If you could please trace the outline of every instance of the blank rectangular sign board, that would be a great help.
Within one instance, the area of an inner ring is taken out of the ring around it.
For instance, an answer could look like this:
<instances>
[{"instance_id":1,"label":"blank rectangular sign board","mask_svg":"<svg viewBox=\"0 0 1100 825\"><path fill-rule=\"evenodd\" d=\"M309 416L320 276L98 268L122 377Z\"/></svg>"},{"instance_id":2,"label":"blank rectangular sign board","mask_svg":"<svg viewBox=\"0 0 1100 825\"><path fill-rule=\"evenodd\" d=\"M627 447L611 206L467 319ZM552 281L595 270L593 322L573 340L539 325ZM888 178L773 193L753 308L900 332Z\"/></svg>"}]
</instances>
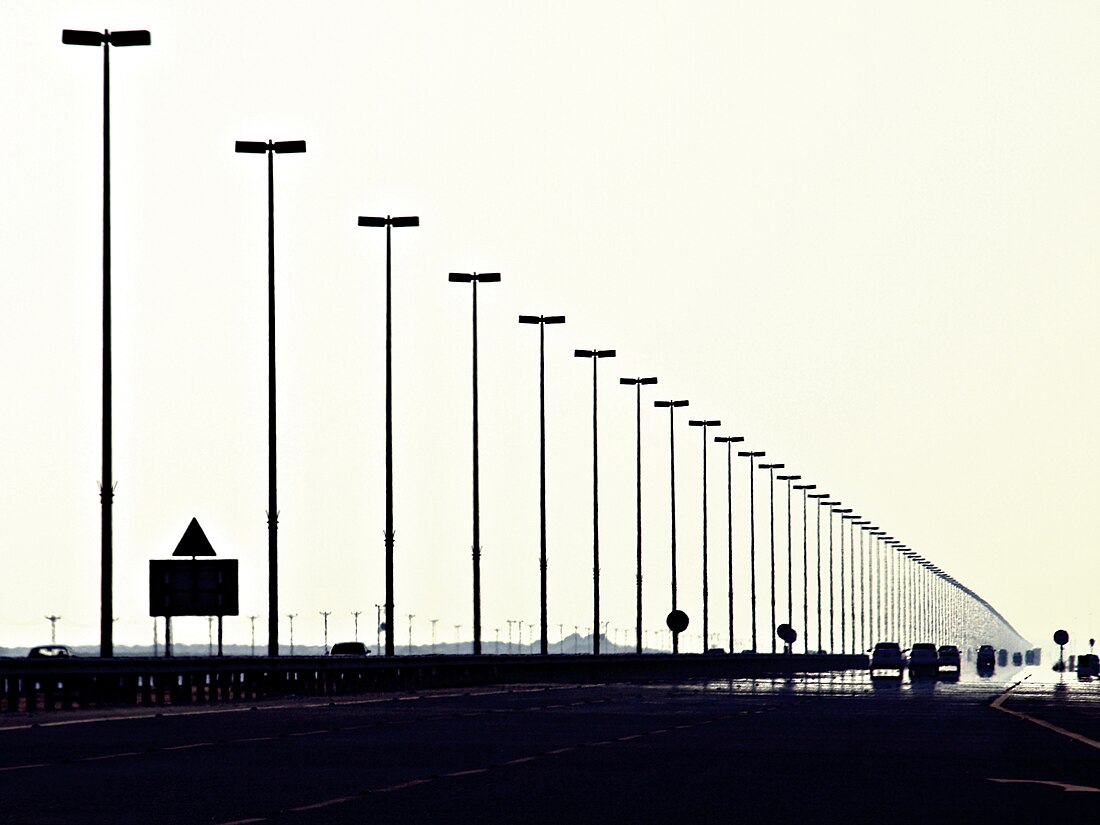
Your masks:
<instances>
[{"instance_id":1,"label":"blank rectangular sign board","mask_svg":"<svg viewBox=\"0 0 1100 825\"><path fill-rule=\"evenodd\" d=\"M239 615L238 600L238 560L200 558L188 560L176 559L150 561L150 616L216 616Z\"/></svg>"}]
</instances>

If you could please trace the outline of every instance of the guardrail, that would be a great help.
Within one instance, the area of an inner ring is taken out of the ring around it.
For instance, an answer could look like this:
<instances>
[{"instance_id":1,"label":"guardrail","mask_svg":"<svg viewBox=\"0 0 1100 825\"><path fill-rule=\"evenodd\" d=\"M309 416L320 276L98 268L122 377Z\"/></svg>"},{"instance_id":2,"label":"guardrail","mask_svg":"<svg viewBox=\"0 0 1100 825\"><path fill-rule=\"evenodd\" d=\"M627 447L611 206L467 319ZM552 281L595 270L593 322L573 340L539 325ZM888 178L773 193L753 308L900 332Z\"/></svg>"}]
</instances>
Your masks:
<instances>
[{"instance_id":1,"label":"guardrail","mask_svg":"<svg viewBox=\"0 0 1100 825\"><path fill-rule=\"evenodd\" d=\"M796 655L738 654L732 656L647 654L640 655L462 656L414 656L385 659L328 657L130 658L0 659L0 713L30 712L83 708L131 706L162 706L261 701L270 698L292 696L333 696L475 685L560 682L579 683L761 677L867 668L868 661L865 655Z\"/></svg>"}]
</instances>

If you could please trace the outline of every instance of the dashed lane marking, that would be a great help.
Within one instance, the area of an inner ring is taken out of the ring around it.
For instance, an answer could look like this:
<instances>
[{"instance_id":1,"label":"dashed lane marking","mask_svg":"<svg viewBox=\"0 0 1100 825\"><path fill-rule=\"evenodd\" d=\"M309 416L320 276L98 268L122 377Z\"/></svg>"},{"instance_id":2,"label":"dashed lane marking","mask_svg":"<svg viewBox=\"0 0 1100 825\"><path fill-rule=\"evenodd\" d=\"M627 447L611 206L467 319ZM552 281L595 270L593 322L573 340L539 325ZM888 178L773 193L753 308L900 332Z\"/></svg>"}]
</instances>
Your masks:
<instances>
[{"instance_id":1,"label":"dashed lane marking","mask_svg":"<svg viewBox=\"0 0 1100 825\"><path fill-rule=\"evenodd\" d=\"M604 740L591 742L544 751L538 754L521 757L490 766L451 772L428 778L415 779L355 795L344 796L287 809L282 813L311 811L362 799L373 793L388 793L430 783L443 778L457 778L484 774L509 766L533 762L546 757L573 752L583 748L606 746L642 738L648 735L698 728L715 722L734 718L734 714L726 714L701 720L694 723L678 725L673 728L657 729L636 734L623 736L613 740ZM219 825L247 825L251 823L266 822L279 814L273 814L268 817L240 820L222 823ZM1011 780L991 780L995 781L1013 781Z\"/></svg>"}]
</instances>

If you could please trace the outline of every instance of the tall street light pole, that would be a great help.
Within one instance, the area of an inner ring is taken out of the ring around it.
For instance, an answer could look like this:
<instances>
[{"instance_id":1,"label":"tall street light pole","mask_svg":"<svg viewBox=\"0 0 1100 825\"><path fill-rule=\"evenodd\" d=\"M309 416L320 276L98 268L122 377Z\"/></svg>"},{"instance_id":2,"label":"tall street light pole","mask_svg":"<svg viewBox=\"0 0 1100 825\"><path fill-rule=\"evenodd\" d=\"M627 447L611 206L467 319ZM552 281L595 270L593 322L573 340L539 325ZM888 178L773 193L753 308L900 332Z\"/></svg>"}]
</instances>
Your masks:
<instances>
[{"instance_id":1,"label":"tall street light pole","mask_svg":"<svg viewBox=\"0 0 1100 825\"><path fill-rule=\"evenodd\" d=\"M803 491L803 600L804 614L803 628L804 652L809 654L808 597L808 540L807 501L808 491L816 489L816 485L810 484L797 484L792 488Z\"/></svg>"},{"instance_id":2,"label":"tall street light pole","mask_svg":"<svg viewBox=\"0 0 1100 825\"><path fill-rule=\"evenodd\" d=\"M727 562L728 576L728 610L729 632L729 646L728 651L731 656L734 652L734 602L733 595L734 591L733 562L733 519L732 496L732 444L743 442L745 437L739 436L715 436L714 441L720 443L725 443L727 447L727 510L728 544Z\"/></svg>"},{"instance_id":3,"label":"tall street light pole","mask_svg":"<svg viewBox=\"0 0 1100 825\"><path fill-rule=\"evenodd\" d=\"M817 626L817 645L816 649L819 654L823 651L822 624L823 613L822 608L822 593L821 534L821 512L822 506L829 497L829 493L811 493L808 497L816 499L817 509L816 542Z\"/></svg>"},{"instance_id":4,"label":"tall street light pole","mask_svg":"<svg viewBox=\"0 0 1100 825\"><path fill-rule=\"evenodd\" d=\"M663 401L659 400L654 402L655 408L668 408L670 415L670 479L671 501L671 587L672 609L673 613L677 611L677 552L676 518L675 476L674 421L674 413L676 408L688 406L689 400L673 400ZM680 631L673 630L670 625L673 654L677 654L679 650L678 640Z\"/></svg>"},{"instance_id":5,"label":"tall street light pole","mask_svg":"<svg viewBox=\"0 0 1100 825\"><path fill-rule=\"evenodd\" d=\"M867 641L868 635L866 627L866 600L864 548L864 537L866 532L871 526L871 522L867 520L853 521L853 524L861 528L859 554L859 645L854 647L856 652L867 649ZM854 570L853 572L853 589L854 587Z\"/></svg>"},{"instance_id":6,"label":"tall street light pole","mask_svg":"<svg viewBox=\"0 0 1100 825\"><path fill-rule=\"evenodd\" d=\"M385 377L385 527L384 538L386 555L385 568L386 656L395 656L393 630L394 620L393 565L393 555L395 536L393 506L393 484L392 353L391 272L391 227L419 227L419 216L383 217L360 216L357 224L362 227L386 227L386 316L385 349L386 370Z\"/></svg>"},{"instance_id":7,"label":"tall street light pole","mask_svg":"<svg viewBox=\"0 0 1100 825\"><path fill-rule=\"evenodd\" d=\"M689 420L689 426L702 428L702 456L703 480L702 503L702 577L703 599L703 637L702 652L706 652L709 647L709 597L708 574L708 508L707 485L707 428L721 426L721 420Z\"/></svg>"},{"instance_id":8,"label":"tall street light pole","mask_svg":"<svg viewBox=\"0 0 1100 825\"><path fill-rule=\"evenodd\" d=\"M751 649L753 653L757 653L757 597L755 551L755 508L754 499L755 459L766 455L764 451L738 451L738 457L749 457L750 525L750 595L751 617Z\"/></svg>"},{"instance_id":9,"label":"tall street light pole","mask_svg":"<svg viewBox=\"0 0 1100 825\"><path fill-rule=\"evenodd\" d=\"M100 483L101 507L101 586L100 657L113 657L113 501L114 488L112 455L113 449L112 385L111 286L110 135L110 91L109 46L123 47L151 45L151 34L145 30L102 32L64 29L62 33L62 44L103 47L103 232L102 255L103 288L102 317L103 338L102 351L102 477Z\"/></svg>"},{"instance_id":10,"label":"tall street light pole","mask_svg":"<svg viewBox=\"0 0 1100 825\"><path fill-rule=\"evenodd\" d=\"M841 501L825 501L821 503L830 507L829 517L829 623L829 654L837 653L835 646L835 591L834 568L833 518Z\"/></svg>"},{"instance_id":11,"label":"tall street light pole","mask_svg":"<svg viewBox=\"0 0 1100 825\"><path fill-rule=\"evenodd\" d=\"M306 143L302 140L274 142L270 140L265 143L253 141L235 141L235 151L239 153L267 154L268 188L268 258L269 396L268 400L269 416L269 500L267 514L269 546L268 559L269 565L268 656L278 656L278 560L277 537L279 511L277 505L276 366L275 321L274 194L273 155L285 153L301 153L306 151Z\"/></svg>"},{"instance_id":12,"label":"tall street light pole","mask_svg":"<svg viewBox=\"0 0 1100 825\"><path fill-rule=\"evenodd\" d=\"M482 654L481 629L480 556L481 552L480 539L479 459L478 392L477 302L477 283L495 283L501 280L501 273L449 273L449 282L472 284L472 442L473 461L472 492L473 528L472 543L473 577L473 656Z\"/></svg>"},{"instance_id":13,"label":"tall street light pole","mask_svg":"<svg viewBox=\"0 0 1100 825\"><path fill-rule=\"evenodd\" d=\"M788 608L787 623L793 625L793 568L792 535L791 500L792 482L801 479L801 475L781 475L776 477L779 480L787 482L787 567L788 581L787 594L788 598L787 603ZM805 633L805 627L802 632Z\"/></svg>"},{"instance_id":14,"label":"tall street light pole","mask_svg":"<svg viewBox=\"0 0 1100 825\"><path fill-rule=\"evenodd\" d=\"M777 652L776 639L776 592L775 569L775 545L774 522L774 490L775 470L785 468L785 464L779 463L777 464L760 464L759 468L769 470L770 528L770 583L771 629L770 633L773 654Z\"/></svg>"},{"instance_id":15,"label":"tall street light pole","mask_svg":"<svg viewBox=\"0 0 1100 825\"><path fill-rule=\"evenodd\" d=\"M539 395L540 411L539 415L540 435L540 628L541 632L540 651L542 655L548 655L547 594L547 547L546 524L546 441L545 418L545 325L563 324L566 316L520 315L517 320L522 324L537 324L539 328Z\"/></svg>"},{"instance_id":16,"label":"tall street light pole","mask_svg":"<svg viewBox=\"0 0 1100 825\"><path fill-rule=\"evenodd\" d=\"M851 508L837 511L841 514L840 541L840 590L841 612L841 653L846 652L847 643L846 641L847 614L845 566L844 545L844 534L843 529L845 520L859 519L859 515L851 513ZM854 625L852 629L854 643Z\"/></svg>"},{"instance_id":17,"label":"tall street light pole","mask_svg":"<svg viewBox=\"0 0 1100 825\"><path fill-rule=\"evenodd\" d=\"M593 413L592 417L593 433L593 629L593 655L600 655L600 592L599 569L599 533L598 510L598 439L597 416L598 407L597 370L598 363L601 358L615 357L616 350L585 350L577 349L574 353L575 357L592 359Z\"/></svg>"},{"instance_id":18,"label":"tall street light pole","mask_svg":"<svg viewBox=\"0 0 1100 825\"><path fill-rule=\"evenodd\" d=\"M636 390L636 533L637 537L636 554L636 653L641 654L643 650L643 633L642 542L642 498L641 475L641 414L640 394L642 385L656 385L657 377L638 377L636 378L620 378L620 385L634 385Z\"/></svg>"}]
</instances>

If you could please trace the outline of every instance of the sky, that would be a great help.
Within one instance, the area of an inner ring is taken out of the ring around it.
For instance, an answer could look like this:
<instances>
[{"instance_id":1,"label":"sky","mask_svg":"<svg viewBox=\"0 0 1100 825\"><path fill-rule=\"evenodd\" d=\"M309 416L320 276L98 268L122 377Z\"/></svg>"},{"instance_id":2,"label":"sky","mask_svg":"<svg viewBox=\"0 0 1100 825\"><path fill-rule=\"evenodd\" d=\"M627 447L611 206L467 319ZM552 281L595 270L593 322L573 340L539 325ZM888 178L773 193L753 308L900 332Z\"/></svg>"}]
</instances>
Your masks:
<instances>
[{"instance_id":1,"label":"sky","mask_svg":"<svg viewBox=\"0 0 1100 825\"><path fill-rule=\"evenodd\" d=\"M1035 646L1064 626L1075 642L1099 632L1091 585L1100 573L1095 544L1098 302L1100 8L1089 2L557 2L179 2L13 0L0 7L10 44L4 49L0 248L3 265L0 474L0 647L48 642L48 615L59 615L58 642L93 645L99 640L102 60L95 50L61 45L61 29L149 29L152 46L112 51L115 645L149 644L148 560L168 557L194 516L221 557L239 559L241 616L226 620L226 641L266 640L267 374L266 170L263 156L234 154L234 140L306 140L308 153L275 157L281 614L296 613L295 640L319 645L326 610L331 640L373 633L375 605L384 601L384 232L357 226L357 215L419 215L421 227L393 231L394 412L397 642L427 643L433 618L441 641L471 638L471 464L470 287L447 282L448 272L502 272L502 281L479 289L483 640L538 617L538 335L518 314L566 315L546 336L550 642L592 623L592 363L573 358L574 348L618 350L599 366L601 614L615 630L634 626L635 394L619 377L653 375L642 412L646 629L659 629L669 608L669 420L652 399L690 399L675 428L679 602L700 632L703 440L687 418L721 419L711 434L734 435L882 527L987 599ZM725 630L725 448L708 446L711 629ZM734 464L735 646L747 646L748 465ZM756 474L757 549L768 547L767 475ZM176 641L206 642L205 619L176 620ZM776 484L777 525L785 552L785 490Z\"/></svg>"}]
</instances>

